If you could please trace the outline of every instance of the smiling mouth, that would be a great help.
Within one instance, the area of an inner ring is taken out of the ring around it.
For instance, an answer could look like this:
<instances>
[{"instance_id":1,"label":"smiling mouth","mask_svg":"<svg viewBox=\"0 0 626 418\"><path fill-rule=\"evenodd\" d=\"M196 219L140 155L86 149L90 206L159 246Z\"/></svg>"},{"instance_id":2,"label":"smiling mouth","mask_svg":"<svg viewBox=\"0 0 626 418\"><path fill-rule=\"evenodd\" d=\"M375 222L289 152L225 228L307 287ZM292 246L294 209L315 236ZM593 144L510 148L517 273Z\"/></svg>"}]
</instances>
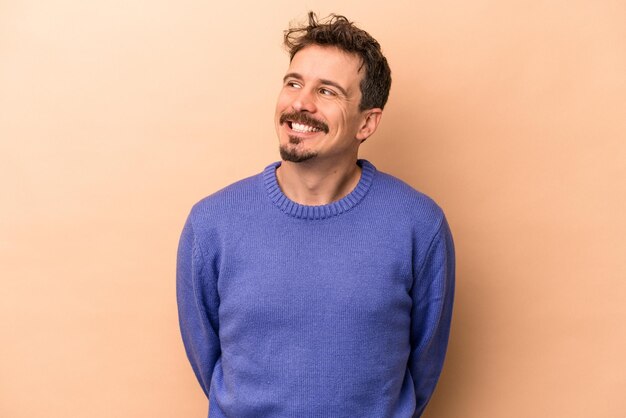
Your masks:
<instances>
[{"instance_id":1,"label":"smiling mouth","mask_svg":"<svg viewBox=\"0 0 626 418\"><path fill-rule=\"evenodd\" d=\"M286 113L282 114L279 120L280 124L286 124L293 132L302 134L322 132L326 133L330 132L328 126L324 123L310 116L307 113L293 112L291 113Z\"/></svg>"},{"instance_id":2,"label":"smiling mouth","mask_svg":"<svg viewBox=\"0 0 626 418\"><path fill-rule=\"evenodd\" d=\"M289 121L287 123L290 129L298 133L303 133L318 132L322 131L322 129L307 125Z\"/></svg>"}]
</instances>

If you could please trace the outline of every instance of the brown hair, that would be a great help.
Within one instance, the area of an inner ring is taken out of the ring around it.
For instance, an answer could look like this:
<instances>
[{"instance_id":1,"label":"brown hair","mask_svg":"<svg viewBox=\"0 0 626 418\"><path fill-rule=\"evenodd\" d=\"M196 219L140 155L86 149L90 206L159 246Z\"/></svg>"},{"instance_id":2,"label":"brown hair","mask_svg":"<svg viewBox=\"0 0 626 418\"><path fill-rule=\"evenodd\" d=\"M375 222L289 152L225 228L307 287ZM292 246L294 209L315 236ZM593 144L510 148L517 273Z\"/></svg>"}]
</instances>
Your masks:
<instances>
[{"instance_id":1,"label":"brown hair","mask_svg":"<svg viewBox=\"0 0 626 418\"><path fill-rule=\"evenodd\" d=\"M356 54L362 61L361 68L365 67L365 74L360 84L360 88L362 96L359 106L360 110L375 108L383 108L387 101L391 84L391 72L386 59L382 53L379 43L365 31L357 27L344 16L332 14L322 22L318 21L314 12L308 12L308 26L291 27L284 32L284 44L290 55L291 61L296 53L305 47L311 45L334 46L348 53Z\"/></svg>"}]
</instances>

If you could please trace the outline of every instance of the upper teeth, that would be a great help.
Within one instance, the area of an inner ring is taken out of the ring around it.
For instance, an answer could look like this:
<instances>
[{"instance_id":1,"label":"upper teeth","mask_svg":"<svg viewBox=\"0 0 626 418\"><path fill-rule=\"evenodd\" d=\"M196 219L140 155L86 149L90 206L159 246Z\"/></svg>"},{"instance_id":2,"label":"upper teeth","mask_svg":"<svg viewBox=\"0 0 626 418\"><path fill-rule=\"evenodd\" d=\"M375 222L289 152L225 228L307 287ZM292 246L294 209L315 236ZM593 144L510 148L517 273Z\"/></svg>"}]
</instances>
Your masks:
<instances>
[{"instance_id":1,"label":"upper teeth","mask_svg":"<svg viewBox=\"0 0 626 418\"><path fill-rule=\"evenodd\" d=\"M319 129L306 125L297 123L293 122L295 123L292 123L292 130L300 132L310 132L319 131Z\"/></svg>"}]
</instances>

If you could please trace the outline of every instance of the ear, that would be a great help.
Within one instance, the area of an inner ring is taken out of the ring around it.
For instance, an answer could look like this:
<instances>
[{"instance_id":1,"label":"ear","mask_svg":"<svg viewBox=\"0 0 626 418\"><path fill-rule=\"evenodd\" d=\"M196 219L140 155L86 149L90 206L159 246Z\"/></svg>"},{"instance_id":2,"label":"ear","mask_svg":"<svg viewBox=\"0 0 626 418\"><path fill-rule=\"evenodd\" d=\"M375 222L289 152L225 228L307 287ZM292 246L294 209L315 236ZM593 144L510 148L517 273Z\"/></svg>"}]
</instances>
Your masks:
<instances>
[{"instance_id":1,"label":"ear","mask_svg":"<svg viewBox=\"0 0 626 418\"><path fill-rule=\"evenodd\" d=\"M377 128L382 116L382 109L378 108L366 109L368 110L363 111L364 118L358 131L357 130L356 139L363 142L376 131Z\"/></svg>"}]
</instances>

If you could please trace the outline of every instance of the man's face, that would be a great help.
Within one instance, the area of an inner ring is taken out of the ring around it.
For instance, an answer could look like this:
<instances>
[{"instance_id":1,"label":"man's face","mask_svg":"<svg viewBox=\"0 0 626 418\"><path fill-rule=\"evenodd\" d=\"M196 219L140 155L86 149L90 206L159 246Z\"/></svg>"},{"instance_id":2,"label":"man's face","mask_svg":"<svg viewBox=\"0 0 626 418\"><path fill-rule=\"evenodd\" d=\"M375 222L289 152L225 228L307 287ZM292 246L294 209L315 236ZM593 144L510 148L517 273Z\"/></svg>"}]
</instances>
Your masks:
<instances>
[{"instance_id":1,"label":"man's face","mask_svg":"<svg viewBox=\"0 0 626 418\"><path fill-rule=\"evenodd\" d=\"M359 111L359 105L361 98L360 83L365 69L358 70L362 61L355 55L344 52L335 47L310 45L297 52L291 62L284 79L283 87L278 98L275 116L275 122L282 158L287 161L299 162L314 159L329 159L337 162L355 158L360 144L371 132L364 135L361 128L366 123L369 111Z\"/></svg>"}]
</instances>

